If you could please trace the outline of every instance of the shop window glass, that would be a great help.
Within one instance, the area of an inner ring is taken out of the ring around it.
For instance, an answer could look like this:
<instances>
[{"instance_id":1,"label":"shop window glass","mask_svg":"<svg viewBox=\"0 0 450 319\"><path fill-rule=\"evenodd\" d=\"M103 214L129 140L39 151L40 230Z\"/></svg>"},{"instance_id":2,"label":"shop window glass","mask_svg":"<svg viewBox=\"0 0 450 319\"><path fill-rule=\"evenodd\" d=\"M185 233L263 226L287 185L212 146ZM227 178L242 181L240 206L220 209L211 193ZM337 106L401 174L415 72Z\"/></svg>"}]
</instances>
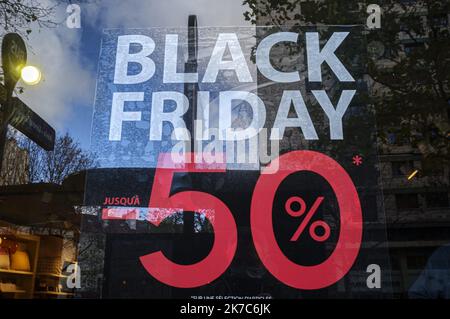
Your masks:
<instances>
[{"instance_id":1,"label":"shop window glass","mask_svg":"<svg viewBox=\"0 0 450 319\"><path fill-rule=\"evenodd\" d=\"M444 192L439 192L434 193L429 193L425 194L426 204L428 208L442 208L449 207L449 204L448 193Z\"/></svg>"},{"instance_id":2,"label":"shop window glass","mask_svg":"<svg viewBox=\"0 0 450 319\"><path fill-rule=\"evenodd\" d=\"M397 194L395 195L396 201L396 206L398 211L405 211L419 208L419 203L418 194Z\"/></svg>"}]
</instances>

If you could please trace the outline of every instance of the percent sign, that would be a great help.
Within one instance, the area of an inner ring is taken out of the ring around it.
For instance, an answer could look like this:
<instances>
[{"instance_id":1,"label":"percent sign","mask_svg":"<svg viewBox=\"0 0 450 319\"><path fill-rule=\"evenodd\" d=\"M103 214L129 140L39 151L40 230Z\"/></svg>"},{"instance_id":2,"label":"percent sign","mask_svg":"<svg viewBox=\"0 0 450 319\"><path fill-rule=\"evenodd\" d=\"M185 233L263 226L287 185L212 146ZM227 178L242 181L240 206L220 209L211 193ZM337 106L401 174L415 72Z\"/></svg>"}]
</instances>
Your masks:
<instances>
[{"instance_id":1,"label":"percent sign","mask_svg":"<svg viewBox=\"0 0 450 319\"><path fill-rule=\"evenodd\" d=\"M318 242L322 242L328 239L330 235L330 227L324 220L318 220L311 223L309 230L309 234L314 240ZM287 212L290 216L298 218L305 214L306 210L306 205L304 200L300 197L295 196L288 199L285 204L285 208ZM291 237L290 241L297 241L299 237L303 232L309 223L311 219L315 214L318 208L324 199L324 197L318 196L312 206L306 214L306 215L295 232ZM297 202L300 206L298 210L292 210L292 204ZM318 235L316 231L317 228L322 228L324 232L322 235Z\"/></svg>"}]
</instances>

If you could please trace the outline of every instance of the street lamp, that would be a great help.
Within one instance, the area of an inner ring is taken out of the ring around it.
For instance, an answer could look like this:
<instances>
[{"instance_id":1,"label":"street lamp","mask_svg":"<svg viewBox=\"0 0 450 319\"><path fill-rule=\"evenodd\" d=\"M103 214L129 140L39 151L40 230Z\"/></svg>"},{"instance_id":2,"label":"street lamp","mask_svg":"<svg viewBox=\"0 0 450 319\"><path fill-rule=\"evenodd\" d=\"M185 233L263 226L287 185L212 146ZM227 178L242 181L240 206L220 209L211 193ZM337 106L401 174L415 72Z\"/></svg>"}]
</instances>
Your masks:
<instances>
[{"instance_id":1,"label":"street lamp","mask_svg":"<svg viewBox=\"0 0 450 319\"><path fill-rule=\"evenodd\" d=\"M42 77L41 71L36 67L31 65L30 65L23 67L21 71L21 77L22 81L28 85L35 85L39 83Z\"/></svg>"},{"instance_id":2,"label":"street lamp","mask_svg":"<svg viewBox=\"0 0 450 319\"><path fill-rule=\"evenodd\" d=\"M1 50L2 58L3 80L6 93L2 102L1 112L0 133L0 173L2 168L8 125L13 115L12 104L12 95L15 87L20 77L20 66L26 65L27 57L27 53L26 46L22 38L17 33L7 33L2 40Z\"/></svg>"}]
</instances>

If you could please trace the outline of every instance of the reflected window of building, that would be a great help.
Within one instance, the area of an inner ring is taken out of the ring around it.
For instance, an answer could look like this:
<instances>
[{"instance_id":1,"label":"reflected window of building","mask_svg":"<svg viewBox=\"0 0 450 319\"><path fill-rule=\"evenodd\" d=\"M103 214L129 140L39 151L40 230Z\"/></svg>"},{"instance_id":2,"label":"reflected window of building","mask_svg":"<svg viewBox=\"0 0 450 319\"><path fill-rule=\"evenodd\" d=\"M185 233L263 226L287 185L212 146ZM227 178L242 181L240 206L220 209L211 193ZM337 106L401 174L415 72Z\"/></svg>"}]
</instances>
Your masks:
<instances>
[{"instance_id":1,"label":"reflected window of building","mask_svg":"<svg viewBox=\"0 0 450 319\"><path fill-rule=\"evenodd\" d=\"M449 202L448 193L444 192L434 192L430 193L426 193L425 196L426 204L428 208L448 208L449 206Z\"/></svg>"},{"instance_id":2,"label":"reflected window of building","mask_svg":"<svg viewBox=\"0 0 450 319\"><path fill-rule=\"evenodd\" d=\"M448 16L446 15L439 15L431 17L431 23L430 23L433 28L444 28L448 26Z\"/></svg>"},{"instance_id":3,"label":"reflected window of building","mask_svg":"<svg viewBox=\"0 0 450 319\"><path fill-rule=\"evenodd\" d=\"M392 169L392 176L395 177L402 177L407 175L411 173L411 172L414 168L414 162L412 161L395 161L391 163Z\"/></svg>"},{"instance_id":4,"label":"reflected window of building","mask_svg":"<svg viewBox=\"0 0 450 319\"><path fill-rule=\"evenodd\" d=\"M418 194L416 193L412 193L408 194L397 194L395 195L396 205L398 211L404 211L416 209L420 208Z\"/></svg>"},{"instance_id":5,"label":"reflected window of building","mask_svg":"<svg viewBox=\"0 0 450 319\"><path fill-rule=\"evenodd\" d=\"M424 48L424 43L422 42L416 42L418 41L410 43L406 43L402 46L404 46L404 51L407 56L417 53L420 53Z\"/></svg>"},{"instance_id":6,"label":"reflected window of building","mask_svg":"<svg viewBox=\"0 0 450 319\"><path fill-rule=\"evenodd\" d=\"M427 260L427 256L425 255L410 255L412 256L407 256L407 265L408 269L413 270L421 270L425 267Z\"/></svg>"}]
</instances>

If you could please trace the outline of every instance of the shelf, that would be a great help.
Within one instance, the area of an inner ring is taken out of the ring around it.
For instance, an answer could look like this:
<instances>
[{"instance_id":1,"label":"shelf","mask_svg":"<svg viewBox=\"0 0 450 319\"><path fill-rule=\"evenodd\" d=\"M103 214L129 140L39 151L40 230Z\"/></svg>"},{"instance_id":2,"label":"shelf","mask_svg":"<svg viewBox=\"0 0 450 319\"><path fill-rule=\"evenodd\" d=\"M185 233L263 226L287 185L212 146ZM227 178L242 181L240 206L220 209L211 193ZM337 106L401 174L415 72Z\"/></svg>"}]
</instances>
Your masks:
<instances>
[{"instance_id":1,"label":"shelf","mask_svg":"<svg viewBox=\"0 0 450 319\"><path fill-rule=\"evenodd\" d=\"M44 277L48 277L63 278L67 278L69 277L65 275L61 275L50 273L37 273L37 276Z\"/></svg>"},{"instance_id":2,"label":"shelf","mask_svg":"<svg viewBox=\"0 0 450 319\"><path fill-rule=\"evenodd\" d=\"M35 291L34 294L43 295L50 295L67 296L74 296L74 293L59 292L45 291Z\"/></svg>"},{"instance_id":3,"label":"shelf","mask_svg":"<svg viewBox=\"0 0 450 319\"><path fill-rule=\"evenodd\" d=\"M40 237L35 235L31 235L15 231L13 232L17 242L24 244L26 252L27 252L31 269L28 271L23 271L11 269L0 269L0 277L4 282L7 277L11 281L16 282L17 286L10 289L3 289L7 291L0 292L0 294L8 298L27 299L31 299L33 296L35 281L35 277L37 265L37 260L40 243Z\"/></svg>"},{"instance_id":4,"label":"shelf","mask_svg":"<svg viewBox=\"0 0 450 319\"><path fill-rule=\"evenodd\" d=\"M34 274L31 272L22 271L12 270L4 269L0 269L0 274L2 273L18 275L24 275L31 276Z\"/></svg>"},{"instance_id":5,"label":"shelf","mask_svg":"<svg viewBox=\"0 0 450 319\"><path fill-rule=\"evenodd\" d=\"M17 293L27 293L27 291L25 290L14 290L12 291L0 291L0 294Z\"/></svg>"}]
</instances>

